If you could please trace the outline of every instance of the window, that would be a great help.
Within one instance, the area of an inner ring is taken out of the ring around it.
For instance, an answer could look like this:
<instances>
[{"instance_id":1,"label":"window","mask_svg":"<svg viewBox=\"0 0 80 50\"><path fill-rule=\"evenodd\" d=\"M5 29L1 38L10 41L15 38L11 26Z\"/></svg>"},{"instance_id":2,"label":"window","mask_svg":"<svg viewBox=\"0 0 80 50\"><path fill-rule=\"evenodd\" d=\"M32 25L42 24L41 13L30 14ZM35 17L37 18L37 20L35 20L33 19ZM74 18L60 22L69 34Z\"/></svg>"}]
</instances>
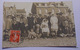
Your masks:
<instances>
[{"instance_id":1,"label":"window","mask_svg":"<svg viewBox=\"0 0 80 50\"><path fill-rule=\"evenodd\" d=\"M47 9L45 9L46 14L47 13Z\"/></svg>"},{"instance_id":2,"label":"window","mask_svg":"<svg viewBox=\"0 0 80 50\"><path fill-rule=\"evenodd\" d=\"M47 6L47 4L44 5Z\"/></svg>"},{"instance_id":3,"label":"window","mask_svg":"<svg viewBox=\"0 0 80 50\"><path fill-rule=\"evenodd\" d=\"M54 7L54 4L51 4L49 5Z\"/></svg>"},{"instance_id":4,"label":"window","mask_svg":"<svg viewBox=\"0 0 80 50\"><path fill-rule=\"evenodd\" d=\"M64 3L62 2L59 4L62 6L64 6Z\"/></svg>"},{"instance_id":5,"label":"window","mask_svg":"<svg viewBox=\"0 0 80 50\"><path fill-rule=\"evenodd\" d=\"M37 6L40 6L38 5L40 4L36 3Z\"/></svg>"},{"instance_id":6,"label":"window","mask_svg":"<svg viewBox=\"0 0 80 50\"><path fill-rule=\"evenodd\" d=\"M66 9L64 9L64 10L66 14Z\"/></svg>"},{"instance_id":7,"label":"window","mask_svg":"<svg viewBox=\"0 0 80 50\"><path fill-rule=\"evenodd\" d=\"M54 14L54 9L52 9L52 13Z\"/></svg>"},{"instance_id":8,"label":"window","mask_svg":"<svg viewBox=\"0 0 80 50\"><path fill-rule=\"evenodd\" d=\"M45 6L45 3L42 3L42 6Z\"/></svg>"},{"instance_id":9,"label":"window","mask_svg":"<svg viewBox=\"0 0 80 50\"><path fill-rule=\"evenodd\" d=\"M39 5L40 6L41 6L40 2Z\"/></svg>"},{"instance_id":10,"label":"window","mask_svg":"<svg viewBox=\"0 0 80 50\"><path fill-rule=\"evenodd\" d=\"M41 14L41 9L39 9L39 14Z\"/></svg>"},{"instance_id":11,"label":"window","mask_svg":"<svg viewBox=\"0 0 80 50\"><path fill-rule=\"evenodd\" d=\"M58 8L58 12L61 12L60 8L59 10Z\"/></svg>"}]
</instances>

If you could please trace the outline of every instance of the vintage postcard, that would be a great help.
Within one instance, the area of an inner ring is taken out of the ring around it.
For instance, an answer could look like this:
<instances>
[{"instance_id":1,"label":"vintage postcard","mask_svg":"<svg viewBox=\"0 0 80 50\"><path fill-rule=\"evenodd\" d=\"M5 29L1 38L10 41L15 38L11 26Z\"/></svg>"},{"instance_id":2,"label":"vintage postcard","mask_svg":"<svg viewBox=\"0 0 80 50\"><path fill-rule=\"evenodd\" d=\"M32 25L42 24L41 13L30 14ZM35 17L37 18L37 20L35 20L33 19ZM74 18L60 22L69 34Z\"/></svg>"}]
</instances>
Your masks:
<instances>
[{"instance_id":1,"label":"vintage postcard","mask_svg":"<svg viewBox=\"0 0 80 50\"><path fill-rule=\"evenodd\" d=\"M76 34L75 30L74 15L73 11L72 2L70 1L62 1L60 2L4 2L3 5L3 35L2 44L2 48L20 47L46 47L53 46L51 47L57 46L57 47L61 46L72 47L76 47Z\"/></svg>"}]
</instances>

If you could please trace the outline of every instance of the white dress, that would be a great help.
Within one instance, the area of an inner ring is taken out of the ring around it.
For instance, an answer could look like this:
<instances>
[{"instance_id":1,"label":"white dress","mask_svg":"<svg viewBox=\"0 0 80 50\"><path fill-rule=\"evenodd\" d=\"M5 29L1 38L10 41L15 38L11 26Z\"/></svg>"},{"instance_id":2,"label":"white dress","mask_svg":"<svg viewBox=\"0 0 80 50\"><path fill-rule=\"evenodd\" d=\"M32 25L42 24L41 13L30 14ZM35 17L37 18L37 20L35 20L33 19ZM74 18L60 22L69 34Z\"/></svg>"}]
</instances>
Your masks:
<instances>
[{"instance_id":1,"label":"white dress","mask_svg":"<svg viewBox=\"0 0 80 50\"><path fill-rule=\"evenodd\" d=\"M51 17L50 19L51 25L51 30L58 30L58 18L54 16L55 17Z\"/></svg>"},{"instance_id":2,"label":"white dress","mask_svg":"<svg viewBox=\"0 0 80 50\"><path fill-rule=\"evenodd\" d=\"M49 33L48 21L44 22L44 20L41 25L42 30L42 34L44 32L48 32Z\"/></svg>"}]
</instances>

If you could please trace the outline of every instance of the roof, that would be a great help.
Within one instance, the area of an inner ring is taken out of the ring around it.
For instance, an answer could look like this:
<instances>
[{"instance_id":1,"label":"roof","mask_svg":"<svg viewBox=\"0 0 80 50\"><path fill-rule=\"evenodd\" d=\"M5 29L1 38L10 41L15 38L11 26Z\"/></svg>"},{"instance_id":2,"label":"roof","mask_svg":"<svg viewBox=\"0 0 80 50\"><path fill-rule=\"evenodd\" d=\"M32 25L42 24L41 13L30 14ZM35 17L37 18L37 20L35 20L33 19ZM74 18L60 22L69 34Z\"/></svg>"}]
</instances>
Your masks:
<instances>
[{"instance_id":1,"label":"roof","mask_svg":"<svg viewBox=\"0 0 80 50\"><path fill-rule=\"evenodd\" d=\"M25 9L16 9L17 13L26 13Z\"/></svg>"},{"instance_id":2,"label":"roof","mask_svg":"<svg viewBox=\"0 0 80 50\"><path fill-rule=\"evenodd\" d=\"M57 7L69 7L63 3L65 2L59 2L58 4L57 2Z\"/></svg>"},{"instance_id":3,"label":"roof","mask_svg":"<svg viewBox=\"0 0 80 50\"><path fill-rule=\"evenodd\" d=\"M66 5L62 2L39 2L41 3L35 2L34 4L38 7L55 7L53 6L60 7L67 7L67 5ZM43 5L46 4L47 4L47 6ZM40 6L38 5L41 4Z\"/></svg>"}]
</instances>

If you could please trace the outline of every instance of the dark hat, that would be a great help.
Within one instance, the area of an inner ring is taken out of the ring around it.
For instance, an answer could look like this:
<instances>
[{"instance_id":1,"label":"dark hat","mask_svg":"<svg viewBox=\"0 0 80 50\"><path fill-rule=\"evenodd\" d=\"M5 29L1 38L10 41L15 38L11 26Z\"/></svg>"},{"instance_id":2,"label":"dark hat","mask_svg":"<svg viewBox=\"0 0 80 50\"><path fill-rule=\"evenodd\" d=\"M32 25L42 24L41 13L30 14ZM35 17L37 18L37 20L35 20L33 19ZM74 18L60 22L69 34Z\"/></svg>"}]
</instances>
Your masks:
<instances>
[{"instance_id":1,"label":"dark hat","mask_svg":"<svg viewBox=\"0 0 80 50\"><path fill-rule=\"evenodd\" d=\"M40 13L39 16L42 16Z\"/></svg>"},{"instance_id":2,"label":"dark hat","mask_svg":"<svg viewBox=\"0 0 80 50\"><path fill-rule=\"evenodd\" d=\"M59 13L56 13L56 15L59 15Z\"/></svg>"},{"instance_id":3,"label":"dark hat","mask_svg":"<svg viewBox=\"0 0 80 50\"><path fill-rule=\"evenodd\" d=\"M21 15L17 15L15 16L19 16Z\"/></svg>"}]
</instances>

